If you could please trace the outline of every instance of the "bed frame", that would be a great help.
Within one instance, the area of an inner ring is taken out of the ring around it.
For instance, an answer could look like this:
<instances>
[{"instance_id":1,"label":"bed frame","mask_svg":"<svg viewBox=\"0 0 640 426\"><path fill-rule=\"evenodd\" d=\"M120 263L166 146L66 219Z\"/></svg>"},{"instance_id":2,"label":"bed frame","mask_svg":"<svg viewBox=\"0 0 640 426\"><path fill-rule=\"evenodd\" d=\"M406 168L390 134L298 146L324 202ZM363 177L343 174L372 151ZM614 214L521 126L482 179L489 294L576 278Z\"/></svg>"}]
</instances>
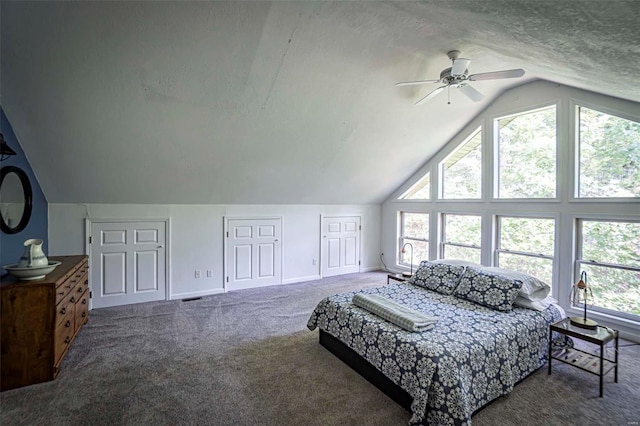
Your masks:
<instances>
[{"instance_id":1,"label":"bed frame","mask_svg":"<svg viewBox=\"0 0 640 426\"><path fill-rule=\"evenodd\" d=\"M411 412L411 404L413 399L407 392L385 376L377 369L352 349L330 334L319 328L319 343L351 368L384 393L407 411ZM506 397L504 395L487 403L473 412L473 416L496 401ZM530 376L541 367L539 367L517 382L514 386L520 383Z\"/></svg>"},{"instance_id":2,"label":"bed frame","mask_svg":"<svg viewBox=\"0 0 640 426\"><path fill-rule=\"evenodd\" d=\"M335 337L319 328L319 343L350 367L405 409L410 412L413 399L408 393L384 375L372 365L353 350Z\"/></svg>"}]
</instances>

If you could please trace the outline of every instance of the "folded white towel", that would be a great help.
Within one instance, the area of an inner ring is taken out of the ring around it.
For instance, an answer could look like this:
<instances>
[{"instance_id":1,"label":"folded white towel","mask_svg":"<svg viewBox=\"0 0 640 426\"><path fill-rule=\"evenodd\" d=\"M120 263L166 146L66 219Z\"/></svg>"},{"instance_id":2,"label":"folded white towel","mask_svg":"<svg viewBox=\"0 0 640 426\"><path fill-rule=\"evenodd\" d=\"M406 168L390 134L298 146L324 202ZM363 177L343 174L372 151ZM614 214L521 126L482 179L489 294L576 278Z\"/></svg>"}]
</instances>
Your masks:
<instances>
[{"instance_id":1,"label":"folded white towel","mask_svg":"<svg viewBox=\"0 0 640 426\"><path fill-rule=\"evenodd\" d=\"M352 299L352 303L406 330L414 332L426 331L432 329L437 322L437 318L425 314L398 303L382 296L373 294L355 294Z\"/></svg>"}]
</instances>

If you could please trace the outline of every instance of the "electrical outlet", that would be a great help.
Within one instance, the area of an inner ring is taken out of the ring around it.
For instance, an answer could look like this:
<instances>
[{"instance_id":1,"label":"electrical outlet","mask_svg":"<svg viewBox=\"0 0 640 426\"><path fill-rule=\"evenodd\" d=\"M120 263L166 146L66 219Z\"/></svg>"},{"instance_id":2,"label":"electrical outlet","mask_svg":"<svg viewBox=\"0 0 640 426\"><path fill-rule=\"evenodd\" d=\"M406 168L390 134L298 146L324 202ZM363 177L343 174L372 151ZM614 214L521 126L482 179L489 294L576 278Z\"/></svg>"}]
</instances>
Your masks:
<instances>
[{"instance_id":1,"label":"electrical outlet","mask_svg":"<svg viewBox=\"0 0 640 426\"><path fill-rule=\"evenodd\" d=\"M195 270L195 278L201 278L201 271L199 270Z\"/></svg>"},{"instance_id":2,"label":"electrical outlet","mask_svg":"<svg viewBox=\"0 0 640 426\"><path fill-rule=\"evenodd\" d=\"M206 271L206 275L209 279L210 278L213 276L213 271L209 269L209 270Z\"/></svg>"},{"instance_id":3,"label":"electrical outlet","mask_svg":"<svg viewBox=\"0 0 640 426\"><path fill-rule=\"evenodd\" d=\"M315 258L313 258L312 261L312 265L314 265L315 266L317 262Z\"/></svg>"}]
</instances>

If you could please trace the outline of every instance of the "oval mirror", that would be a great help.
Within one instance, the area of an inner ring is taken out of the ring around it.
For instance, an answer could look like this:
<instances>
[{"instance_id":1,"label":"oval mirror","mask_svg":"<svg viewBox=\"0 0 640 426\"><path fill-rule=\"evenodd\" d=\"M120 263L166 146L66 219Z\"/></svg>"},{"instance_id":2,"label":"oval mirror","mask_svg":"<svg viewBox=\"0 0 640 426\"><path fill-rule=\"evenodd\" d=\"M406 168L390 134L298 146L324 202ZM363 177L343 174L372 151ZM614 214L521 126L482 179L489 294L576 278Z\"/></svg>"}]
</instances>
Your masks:
<instances>
[{"instance_id":1,"label":"oval mirror","mask_svg":"<svg viewBox=\"0 0 640 426\"><path fill-rule=\"evenodd\" d=\"M0 171L0 226L2 231L8 234L13 234L22 231L27 225L30 219L32 208L32 188L27 174L21 168L14 166L5 166Z\"/></svg>"}]
</instances>

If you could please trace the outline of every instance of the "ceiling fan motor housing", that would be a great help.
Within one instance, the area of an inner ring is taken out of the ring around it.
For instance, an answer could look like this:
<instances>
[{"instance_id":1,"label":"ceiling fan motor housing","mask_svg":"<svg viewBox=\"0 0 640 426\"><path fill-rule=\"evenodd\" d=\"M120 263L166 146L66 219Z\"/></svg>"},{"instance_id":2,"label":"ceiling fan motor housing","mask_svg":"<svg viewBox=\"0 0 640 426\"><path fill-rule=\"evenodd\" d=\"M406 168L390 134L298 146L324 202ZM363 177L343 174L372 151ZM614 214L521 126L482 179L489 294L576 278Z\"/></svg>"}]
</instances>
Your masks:
<instances>
[{"instance_id":1,"label":"ceiling fan motor housing","mask_svg":"<svg viewBox=\"0 0 640 426\"><path fill-rule=\"evenodd\" d=\"M440 74L440 81L445 84L450 85L456 85L461 83L467 80L468 76L468 70L465 70L464 74L460 76L452 76L451 73L452 68L450 67L443 70Z\"/></svg>"}]
</instances>

